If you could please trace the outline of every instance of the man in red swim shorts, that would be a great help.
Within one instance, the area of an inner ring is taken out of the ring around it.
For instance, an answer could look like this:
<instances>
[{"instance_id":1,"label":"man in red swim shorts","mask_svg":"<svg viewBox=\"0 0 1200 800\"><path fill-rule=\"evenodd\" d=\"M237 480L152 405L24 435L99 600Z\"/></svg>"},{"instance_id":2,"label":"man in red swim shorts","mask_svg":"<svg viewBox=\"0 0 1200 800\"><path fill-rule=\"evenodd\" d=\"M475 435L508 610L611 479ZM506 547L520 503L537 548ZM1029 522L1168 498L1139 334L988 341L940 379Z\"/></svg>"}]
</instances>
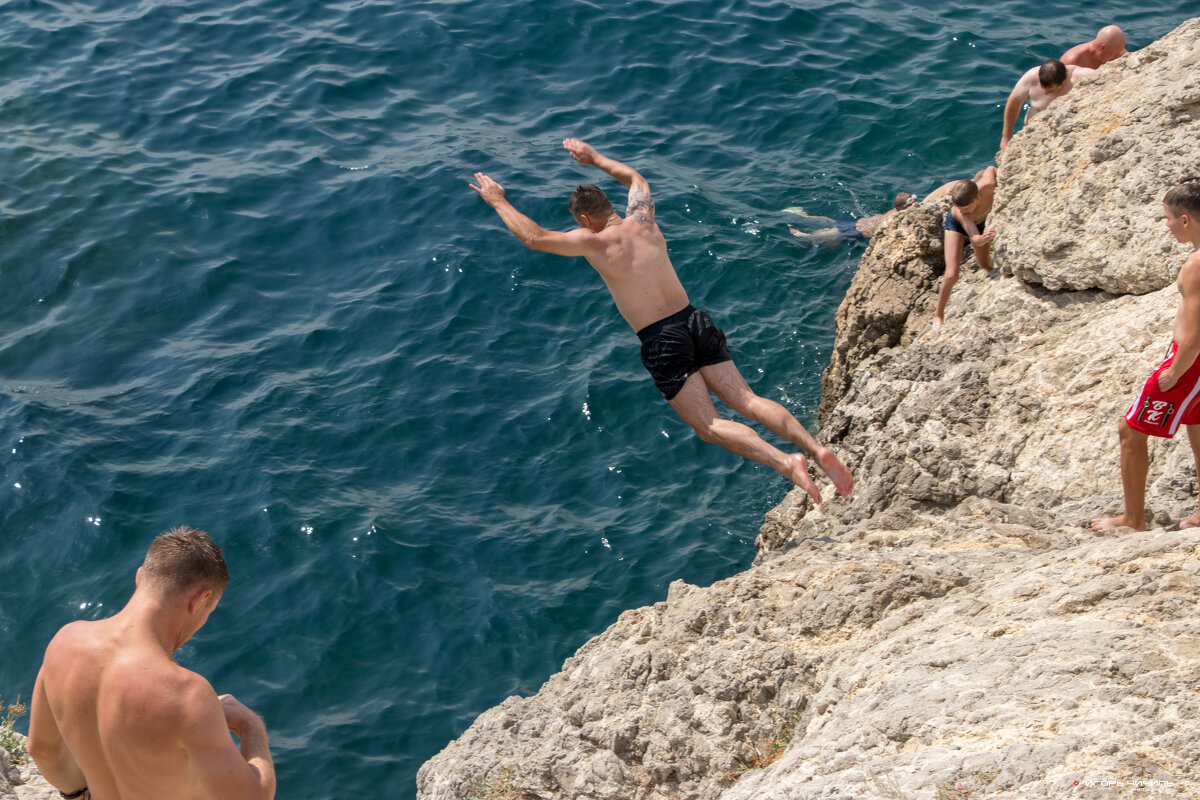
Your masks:
<instances>
[{"instance_id":1,"label":"man in red swim shorts","mask_svg":"<svg viewBox=\"0 0 1200 800\"><path fill-rule=\"evenodd\" d=\"M1200 359L1196 359L1179 380L1174 382L1169 390L1163 390L1160 385L1160 376L1172 368L1178 353L1178 342L1173 340L1168 356L1146 382L1125 416L1125 421L1129 426L1146 435L1172 439L1181 424L1189 427L1200 423L1200 403L1195 402L1200 391Z\"/></svg>"},{"instance_id":2,"label":"man in red swim shorts","mask_svg":"<svg viewBox=\"0 0 1200 800\"><path fill-rule=\"evenodd\" d=\"M1181 298L1174 324L1172 348L1167 358L1148 379L1119 426L1121 468L1125 507L1121 516L1093 520L1094 530L1123 526L1145 531L1145 487L1149 464L1147 436L1172 438L1181 424L1186 426L1197 469L1200 475L1200 344L1200 180L1177 185L1165 195L1164 208L1166 226L1179 242L1191 243L1193 250L1180 271L1177 283ZM1199 511L1178 524L1181 529L1200 526Z\"/></svg>"}]
</instances>

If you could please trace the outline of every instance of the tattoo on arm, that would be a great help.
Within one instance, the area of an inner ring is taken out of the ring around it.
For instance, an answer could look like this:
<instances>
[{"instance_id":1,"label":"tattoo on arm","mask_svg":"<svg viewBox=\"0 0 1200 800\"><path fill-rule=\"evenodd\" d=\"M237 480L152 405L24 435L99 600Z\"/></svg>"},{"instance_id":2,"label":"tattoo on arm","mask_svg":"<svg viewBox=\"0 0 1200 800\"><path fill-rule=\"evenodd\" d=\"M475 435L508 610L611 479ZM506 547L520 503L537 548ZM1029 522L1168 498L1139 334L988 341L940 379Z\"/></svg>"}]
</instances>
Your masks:
<instances>
[{"instance_id":1,"label":"tattoo on arm","mask_svg":"<svg viewBox=\"0 0 1200 800\"><path fill-rule=\"evenodd\" d=\"M653 224L654 202L648 186L643 185L635 188L630 192L626 215L631 216L641 224Z\"/></svg>"}]
</instances>

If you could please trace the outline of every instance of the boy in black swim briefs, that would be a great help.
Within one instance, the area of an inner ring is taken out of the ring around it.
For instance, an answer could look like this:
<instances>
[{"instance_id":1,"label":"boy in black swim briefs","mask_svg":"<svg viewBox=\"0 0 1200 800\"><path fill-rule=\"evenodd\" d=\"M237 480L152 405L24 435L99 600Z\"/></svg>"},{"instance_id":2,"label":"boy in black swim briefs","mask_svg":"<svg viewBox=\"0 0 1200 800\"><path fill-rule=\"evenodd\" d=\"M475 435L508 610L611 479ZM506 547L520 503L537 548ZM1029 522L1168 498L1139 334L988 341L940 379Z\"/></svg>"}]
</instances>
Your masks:
<instances>
[{"instance_id":1,"label":"boy in black swim briefs","mask_svg":"<svg viewBox=\"0 0 1200 800\"><path fill-rule=\"evenodd\" d=\"M944 222L944 247L945 271L932 320L932 328L936 331L943 323L945 310L953 288L959 277L959 270L965 245L970 242L979 267L986 272L991 270L992 264L990 248L996 230L983 227L993 202L996 185L996 167L989 166L978 173L973 179L961 180L951 185L949 192L952 203ZM927 200L945 191L944 187L931 195Z\"/></svg>"}]
</instances>

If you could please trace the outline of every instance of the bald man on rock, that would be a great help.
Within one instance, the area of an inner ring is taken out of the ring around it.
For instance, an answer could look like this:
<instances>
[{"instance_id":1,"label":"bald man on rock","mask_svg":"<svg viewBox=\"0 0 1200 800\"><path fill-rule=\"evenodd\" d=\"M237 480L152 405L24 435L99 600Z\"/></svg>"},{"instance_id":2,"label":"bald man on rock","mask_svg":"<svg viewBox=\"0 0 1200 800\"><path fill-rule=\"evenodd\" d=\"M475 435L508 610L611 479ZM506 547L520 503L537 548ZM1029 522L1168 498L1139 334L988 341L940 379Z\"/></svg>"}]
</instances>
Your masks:
<instances>
[{"instance_id":1,"label":"bald man on rock","mask_svg":"<svg viewBox=\"0 0 1200 800\"><path fill-rule=\"evenodd\" d=\"M1117 25L1110 25L1101 29L1094 40L1077 45L1068 50L1060 59L1065 64L1091 69L1095 69L1126 54L1126 38L1122 30Z\"/></svg>"}]
</instances>

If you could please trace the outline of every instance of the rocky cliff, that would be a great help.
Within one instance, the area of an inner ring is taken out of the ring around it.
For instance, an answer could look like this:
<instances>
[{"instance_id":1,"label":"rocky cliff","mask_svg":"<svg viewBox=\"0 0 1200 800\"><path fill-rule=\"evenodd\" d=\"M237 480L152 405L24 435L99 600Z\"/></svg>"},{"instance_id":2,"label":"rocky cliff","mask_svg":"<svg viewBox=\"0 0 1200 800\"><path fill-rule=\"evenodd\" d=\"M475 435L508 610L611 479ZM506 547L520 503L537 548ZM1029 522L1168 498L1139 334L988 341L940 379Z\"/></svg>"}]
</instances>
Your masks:
<instances>
[{"instance_id":1,"label":"rocky cliff","mask_svg":"<svg viewBox=\"0 0 1200 800\"><path fill-rule=\"evenodd\" d=\"M17 798L21 800L61 800L60 795L41 775L32 761L23 755L18 759L21 763L16 763L8 751L0 746L0 799Z\"/></svg>"},{"instance_id":2,"label":"rocky cliff","mask_svg":"<svg viewBox=\"0 0 1200 800\"><path fill-rule=\"evenodd\" d=\"M1197 481L1187 441L1152 441L1148 505L1155 530L1092 532L1086 522L1121 507L1116 426L1135 389L1165 353L1178 297L1171 281L1188 252L1162 226L1161 196L1173 183L1200 175L1200 18L1146 48L1105 66L1017 134L999 158L1000 188L989 224L998 229L994 273L985 276L967 262L940 331L926 327L940 276L940 206L907 209L873 239L838 315L839 336L824 380L821 437L840 451L858 479L852 500L830 496L818 510L796 490L764 520L752 569L706 588L673 583L665 602L629 612L577 652L532 698L513 697L486 713L419 772L420 798L592 798L609 800L875 798L1200 797L1200 531L1172 529L1197 506Z\"/></svg>"}]
</instances>

